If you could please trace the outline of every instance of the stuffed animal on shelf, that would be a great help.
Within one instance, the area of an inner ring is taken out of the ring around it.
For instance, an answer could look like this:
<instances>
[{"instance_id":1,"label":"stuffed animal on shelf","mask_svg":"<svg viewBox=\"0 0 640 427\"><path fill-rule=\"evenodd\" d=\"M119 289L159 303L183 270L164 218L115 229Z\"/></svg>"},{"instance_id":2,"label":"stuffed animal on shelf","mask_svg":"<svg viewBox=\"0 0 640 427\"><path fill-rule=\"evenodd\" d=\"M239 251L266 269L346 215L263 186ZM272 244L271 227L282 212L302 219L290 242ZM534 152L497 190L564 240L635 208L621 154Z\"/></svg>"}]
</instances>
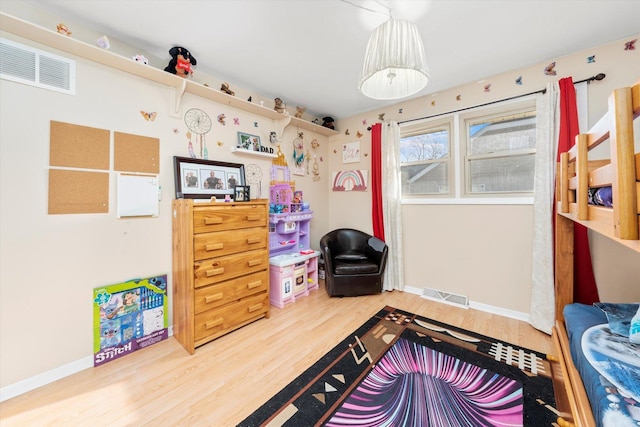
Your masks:
<instances>
[{"instance_id":1,"label":"stuffed animal on shelf","mask_svg":"<svg viewBox=\"0 0 640 427\"><path fill-rule=\"evenodd\" d=\"M170 49L169 52L172 58L168 65L164 70L168 72L179 76L185 78L189 76L193 73L192 66L197 65L197 61L186 48L177 46Z\"/></svg>"},{"instance_id":2,"label":"stuffed animal on shelf","mask_svg":"<svg viewBox=\"0 0 640 427\"><path fill-rule=\"evenodd\" d=\"M275 98L275 103L274 110L280 113L284 113L285 110L284 103L281 98Z\"/></svg>"},{"instance_id":3,"label":"stuffed animal on shelf","mask_svg":"<svg viewBox=\"0 0 640 427\"><path fill-rule=\"evenodd\" d=\"M231 90L228 83L227 82L223 82L221 85L221 91L233 96L235 96L235 92Z\"/></svg>"},{"instance_id":4,"label":"stuffed animal on shelf","mask_svg":"<svg viewBox=\"0 0 640 427\"><path fill-rule=\"evenodd\" d=\"M332 117L328 116L326 117L324 117L323 120L322 126L330 129L334 129L334 120Z\"/></svg>"},{"instance_id":5,"label":"stuffed animal on shelf","mask_svg":"<svg viewBox=\"0 0 640 427\"><path fill-rule=\"evenodd\" d=\"M296 106L296 110L295 117L298 118L302 118L303 115L306 110L306 107L304 107Z\"/></svg>"}]
</instances>

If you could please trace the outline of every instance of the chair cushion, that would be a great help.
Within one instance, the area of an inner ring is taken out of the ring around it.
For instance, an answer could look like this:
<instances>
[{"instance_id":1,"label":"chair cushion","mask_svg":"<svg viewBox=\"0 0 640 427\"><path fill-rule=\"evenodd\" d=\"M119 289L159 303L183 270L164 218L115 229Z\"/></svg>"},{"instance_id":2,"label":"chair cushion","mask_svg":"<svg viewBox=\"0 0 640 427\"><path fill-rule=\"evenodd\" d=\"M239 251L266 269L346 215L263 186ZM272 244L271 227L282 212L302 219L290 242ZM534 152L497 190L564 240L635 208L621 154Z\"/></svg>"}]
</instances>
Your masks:
<instances>
[{"instance_id":1,"label":"chair cushion","mask_svg":"<svg viewBox=\"0 0 640 427\"><path fill-rule=\"evenodd\" d=\"M368 259L366 255L363 252L355 250L348 250L337 254L334 257L335 260L352 261L363 261Z\"/></svg>"},{"instance_id":2,"label":"chair cushion","mask_svg":"<svg viewBox=\"0 0 640 427\"><path fill-rule=\"evenodd\" d=\"M353 275L371 273L375 273L379 270L377 264L365 260L355 261L350 261L336 260L335 265L334 271L336 275Z\"/></svg>"}]
</instances>

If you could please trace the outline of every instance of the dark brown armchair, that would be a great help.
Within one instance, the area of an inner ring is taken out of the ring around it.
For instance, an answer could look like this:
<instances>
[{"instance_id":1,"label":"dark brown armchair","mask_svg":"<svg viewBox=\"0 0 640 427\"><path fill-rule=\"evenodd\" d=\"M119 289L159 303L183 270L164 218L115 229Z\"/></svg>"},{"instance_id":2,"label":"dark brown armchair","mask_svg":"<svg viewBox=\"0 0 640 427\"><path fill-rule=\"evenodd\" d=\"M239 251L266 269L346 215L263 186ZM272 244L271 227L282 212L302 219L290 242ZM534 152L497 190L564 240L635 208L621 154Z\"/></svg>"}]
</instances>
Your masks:
<instances>
[{"instance_id":1,"label":"dark brown armchair","mask_svg":"<svg viewBox=\"0 0 640 427\"><path fill-rule=\"evenodd\" d=\"M320 248L325 264L325 286L329 296L354 296L381 293L383 284L383 278L388 252L388 248L384 241L358 230L342 228L332 231L323 236L320 241Z\"/></svg>"}]
</instances>

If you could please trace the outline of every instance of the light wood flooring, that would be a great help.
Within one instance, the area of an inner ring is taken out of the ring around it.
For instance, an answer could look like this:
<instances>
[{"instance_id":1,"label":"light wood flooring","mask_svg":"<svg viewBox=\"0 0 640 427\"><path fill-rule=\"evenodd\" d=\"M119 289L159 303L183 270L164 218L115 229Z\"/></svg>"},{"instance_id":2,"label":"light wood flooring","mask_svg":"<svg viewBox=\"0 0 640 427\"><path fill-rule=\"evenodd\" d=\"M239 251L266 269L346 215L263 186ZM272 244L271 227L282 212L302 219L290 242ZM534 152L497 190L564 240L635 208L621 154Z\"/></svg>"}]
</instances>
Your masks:
<instances>
[{"instance_id":1,"label":"light wood flooring","mask_svg":"<svg viewBox=\"0 0 640 427\"><path fill-rule=\"evenodd\" d=\"M470 309L466 310L424 299L417 295L395 291L378 295L349 298L329 298L322 287L283 309L272 307L270 319L260 320L198 348L193 356L189 355L173 337L125 357L96 368L88 369L0 404L0 423L1 427L18 426L234 426L242 420L383 307L388 305L546 353L553 352L551 338L523 322Z\"/></svg>"}]
</instances>

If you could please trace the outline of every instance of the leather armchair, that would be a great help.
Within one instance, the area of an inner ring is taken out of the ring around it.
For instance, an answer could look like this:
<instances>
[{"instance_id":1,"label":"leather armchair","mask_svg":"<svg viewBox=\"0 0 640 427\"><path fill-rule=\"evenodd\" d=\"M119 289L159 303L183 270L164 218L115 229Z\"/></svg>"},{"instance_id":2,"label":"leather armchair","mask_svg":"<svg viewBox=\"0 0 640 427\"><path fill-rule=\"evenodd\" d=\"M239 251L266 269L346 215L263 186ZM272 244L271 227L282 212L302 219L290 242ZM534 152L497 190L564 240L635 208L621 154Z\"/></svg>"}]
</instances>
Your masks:
<instances>
[{"instance_id":1,"label":"leather armchair","mask_svg":"<svg viewBox=\"0 0 640 427\"><path fill-rule=\"evenodd\" d=\"M354 296L381 293L383 284L383 278L388 252L388 246L380 239L358 230L342 228L332 231L323 236L320 241L320 250L323 256L325 268L325 288L330 296Z\"/></svg>"}]
</instances>

